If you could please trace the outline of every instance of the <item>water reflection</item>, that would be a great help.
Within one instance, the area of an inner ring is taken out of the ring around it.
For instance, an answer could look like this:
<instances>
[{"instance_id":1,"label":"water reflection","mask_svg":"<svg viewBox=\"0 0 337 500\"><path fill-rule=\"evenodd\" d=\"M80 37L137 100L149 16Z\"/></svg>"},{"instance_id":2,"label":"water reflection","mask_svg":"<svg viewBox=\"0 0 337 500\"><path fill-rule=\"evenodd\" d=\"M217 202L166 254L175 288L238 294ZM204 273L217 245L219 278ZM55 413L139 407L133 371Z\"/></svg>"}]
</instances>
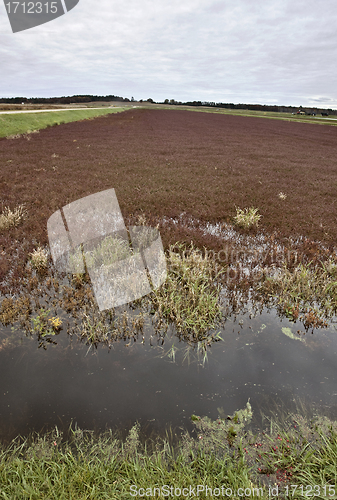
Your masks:
<instances>
[{"instance_id":1,"label":"water reflection","mask_svg":"<svg viewBox=\"0 0 337 500\"><path fill-rule=\"evenodd\" d=\"M208 360L204 362L203 353L198 353L172 335L166 338L162 346L150 341L151 330L145 331L145 342L133 342L127 347L124 341L116 343L110 351L104 345L94 350L61 332L57 338L57 345L50 344L46 350L38 349L37 339L24 337L18 342L19 332L15 333L16 343L9 327L1 332L0 368L1 391L0 396L0 439L10 439L19 433L26 434L33 429L39 431L55 425L67 427L72 420L82 428L129 427L136 421L160 431L167 425L190 427L190 414L207 415L215 420L221 407L227 415L244 406L249 398L255 413L276 399L284 410L292 409L294 399L303 398L313 404L330 411L330 415L337 418L337 334L333 323L328 329L297 335L298 325L280 319L274 311L265 310L254 318L247 313L227 320L220 333L223 340L212 345L208 352Z\"/></svg>"}]
</instances>

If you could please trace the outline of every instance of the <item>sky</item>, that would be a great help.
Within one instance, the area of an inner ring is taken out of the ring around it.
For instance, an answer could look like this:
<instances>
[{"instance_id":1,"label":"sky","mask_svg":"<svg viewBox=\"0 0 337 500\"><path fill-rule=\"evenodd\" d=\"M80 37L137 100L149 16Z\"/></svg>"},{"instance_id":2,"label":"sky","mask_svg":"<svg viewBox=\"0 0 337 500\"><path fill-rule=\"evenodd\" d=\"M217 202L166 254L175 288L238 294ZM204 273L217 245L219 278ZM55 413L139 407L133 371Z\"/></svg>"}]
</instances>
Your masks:
<instances>
[{"instance_id":1,"label":"sky","mask_svg":"<svg viewBox=\"0 0 337 500\"><path fill-rule=\"evenodd\" d=\"M337 4L336 0L145 0L116 1L112 0L80 0L76 7L57 19L24 31L12 33L4 0L0 5L0 97L47 97L89 94L98 95L112 95L144 100L151 98L158 102L170 99L184 102L196 100L229 103L251 103L318 107L337 109Z\"/></svg>"}]
</instances>

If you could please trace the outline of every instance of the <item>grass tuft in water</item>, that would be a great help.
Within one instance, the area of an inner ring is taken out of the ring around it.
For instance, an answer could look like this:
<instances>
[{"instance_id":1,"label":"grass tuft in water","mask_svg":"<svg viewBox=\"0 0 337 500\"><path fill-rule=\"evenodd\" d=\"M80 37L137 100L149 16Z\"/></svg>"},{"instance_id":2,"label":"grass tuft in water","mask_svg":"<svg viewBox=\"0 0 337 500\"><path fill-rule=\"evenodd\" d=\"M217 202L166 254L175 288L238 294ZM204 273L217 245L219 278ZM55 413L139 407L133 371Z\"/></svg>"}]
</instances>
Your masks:
<instances>
[{"instance_id":1,"label":"grass tuft in water","mask_svg":"<svg viewBox=\"0 0 337 500\"><path fill-rule=\"evenodd\" d=\"M170 247L167 256L168 274L166 282L158 289L153 292L150 297L152 313L156 314L156 318L174 324L179 334L184 336L186 340L199 341L205 339L208 331L214 329L220 323L222 315L219 300L219 295L221 290L220 279L224 271L216 262L208 257L207 252L203 255L198 249L194 248L193 243L188 247L180 243L176 243Z\"/></svg>"},{"instance_id":2,"label":"grass tuft in water","mask_svg":"<svg viewBox=\"0 0 337 500\"><path fill-rule=\"evenodd\" d=\"M306 330L312 328L327 327L326 319L337 313L337 263L335 259L330 258L327 262L318 264L313 266L311 262L307 264L301 263L292 270L288 269L286 262L276 275L267 277L257 285L257 290L265 295L271 304L276 306L280 314L287 316L291 320L295 321L298 319L302 321Z\"/></svg>"}]
</instances>

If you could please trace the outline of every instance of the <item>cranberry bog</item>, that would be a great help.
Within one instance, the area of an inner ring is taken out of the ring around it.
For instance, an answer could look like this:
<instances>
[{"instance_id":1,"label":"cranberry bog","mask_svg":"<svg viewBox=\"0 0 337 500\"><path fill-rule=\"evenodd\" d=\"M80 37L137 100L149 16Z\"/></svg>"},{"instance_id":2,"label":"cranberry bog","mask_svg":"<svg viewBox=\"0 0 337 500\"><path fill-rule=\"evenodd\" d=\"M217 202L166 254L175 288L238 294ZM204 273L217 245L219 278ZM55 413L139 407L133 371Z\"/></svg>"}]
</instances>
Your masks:
<instances>
[{"instance_id":1,"label":"cranberry bog","mask_svg":"<svg viewBox=\"0 0 337 500\"><path fill-rule=\"evenodd\" d=\"M184 110L132 109L125 112L51 127L34 134L0 139L0 184L2 207L0 241L0 346L2 391L0 407L2 439L75 421L81 428L130 427L137 421L159 432L167 425L189 427L191 414L216 417L244 407L249 397L254 413L282 406L287 411L294 408L296 398L336 418L336 341L337 271L336 244L337 130L336 126L222 114L198 113ZM47 220L62 206L84 197L114 187L126 225L143 224L158 227L167 257L168 279L158 292L117 310L98 312L88 275L60 275L54 267L48 249ZM252 207L261 216L257 223L240 227L237 216Z\"/></svg>"}]
</instances>

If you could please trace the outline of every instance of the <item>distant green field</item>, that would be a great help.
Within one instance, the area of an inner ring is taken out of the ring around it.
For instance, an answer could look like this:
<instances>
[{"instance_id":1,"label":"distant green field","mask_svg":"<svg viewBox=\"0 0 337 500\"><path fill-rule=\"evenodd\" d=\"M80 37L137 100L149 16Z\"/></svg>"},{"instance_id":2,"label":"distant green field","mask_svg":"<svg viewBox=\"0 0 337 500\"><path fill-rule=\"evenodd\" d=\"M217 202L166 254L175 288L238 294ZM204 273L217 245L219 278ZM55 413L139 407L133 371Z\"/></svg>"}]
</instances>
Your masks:
<instances>
[{"instance_id":1,"label":"distant green field","mask_svg":"<svg viewBox=\"0 0 337 500\"><path fill-rule=\"evenodd\" d=\"M230 109L222 108L198 106L179 106L172 105L164 107L166 109L188 110L191 111L233 115L252 117L256 117L282 120L300 122L321 124L328 125L337 125L337 116L331 117L336 119L327 119L320 116L299 115L283 112L273 112L267 111L267 112L251 110ZM164 109L163 105L160 109Z\"/></svg>"},{"instance_id":2,"label":"distant green field","mask_svg":"<svg viewBox=\"0 0 337 500\"><path fill-rule=\"evenodd\" d=\"M189 111L210 113L232 115L250 117L254 117L274 119L289 121L311 123L329 125L337 125L337 117L336 115L326 118L319 115L315 116L305 115L299 115L288 112L257 111L256 110L236 109L218 108L215 106L210 107L204 106L194 106L157 104L155 103L151 104L144 102L141 106L137 105L136 107L145 107L149 109L187 110Z\"/></svg>"},{"instance_id":3,"label":"distant green field","mask_svg":"<svg viewBox=\"0 0 337 500\"><path fill-rule=\"evenodd\" d=\"M67 110L26 113L0 114L0 137L14 136L18 134L22 134L45 128L49 126L92 118L110 113L114 113L123 111L127 108L116 107L115 108Z\"/></svg>"}]
</instances>

